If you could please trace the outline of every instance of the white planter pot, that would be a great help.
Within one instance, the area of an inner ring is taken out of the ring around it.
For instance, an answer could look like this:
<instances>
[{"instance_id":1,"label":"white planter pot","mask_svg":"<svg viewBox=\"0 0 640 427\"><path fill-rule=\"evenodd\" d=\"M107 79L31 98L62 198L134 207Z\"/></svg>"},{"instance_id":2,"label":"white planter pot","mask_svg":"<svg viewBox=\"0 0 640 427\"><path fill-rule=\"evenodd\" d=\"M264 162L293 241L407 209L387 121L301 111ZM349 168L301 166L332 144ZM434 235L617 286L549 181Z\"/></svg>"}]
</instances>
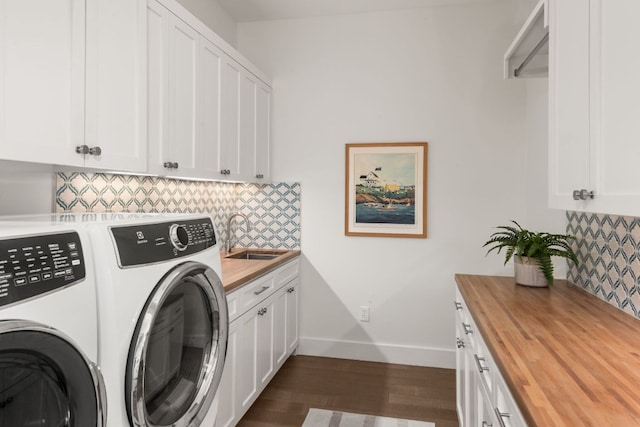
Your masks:
<instances>
[{"instance_id":1,"label":"white planter pot","mask_svg":"<svg viewBox=\"0 0 640 427\"><path fill-rule=\"evenodd\" d=\"M514 259L515 282L520 285L535 287L547 287L548 283L542 272L541 272L536 259L532 258L515 256Z\"/></svg>"}]
</instances>

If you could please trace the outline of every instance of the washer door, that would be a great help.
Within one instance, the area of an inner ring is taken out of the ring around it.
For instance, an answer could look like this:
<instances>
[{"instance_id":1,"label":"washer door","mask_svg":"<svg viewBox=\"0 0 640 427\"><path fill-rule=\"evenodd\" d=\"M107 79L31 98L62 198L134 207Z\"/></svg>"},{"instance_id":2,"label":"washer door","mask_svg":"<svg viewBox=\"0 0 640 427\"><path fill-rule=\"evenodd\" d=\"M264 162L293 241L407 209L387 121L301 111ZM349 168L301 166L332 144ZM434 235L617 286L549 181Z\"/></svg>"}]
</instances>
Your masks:
<instances>
[{"instance_id":1,"label":"washer door","mask_svg":"<svg viewBox=\"0 0 640 427\"><path fill-rule=\"evenodd\" d=\"M104 426L106 413L104 384L101 375L95 365L89 361L68 337L53 328L27 321L12 320L0 322L0 426L63 426L76 427L93 426L100 427Z\"/></svg>"},{"instance_id":2,"label":"washer door","mask_svg":"<svg viewBox=\"0 0 640 427\"><path fill-rule=\"evenodd\" d=\"M226 299L221 281L214 271L205 265L194 262L187 262L176 267L158 284L149 298L138 321L130 349L126 374L126 404L130 421L133 426L198 426L209 410L221 378L226 353L228 322Z\"/></svg>"}]
</instances>

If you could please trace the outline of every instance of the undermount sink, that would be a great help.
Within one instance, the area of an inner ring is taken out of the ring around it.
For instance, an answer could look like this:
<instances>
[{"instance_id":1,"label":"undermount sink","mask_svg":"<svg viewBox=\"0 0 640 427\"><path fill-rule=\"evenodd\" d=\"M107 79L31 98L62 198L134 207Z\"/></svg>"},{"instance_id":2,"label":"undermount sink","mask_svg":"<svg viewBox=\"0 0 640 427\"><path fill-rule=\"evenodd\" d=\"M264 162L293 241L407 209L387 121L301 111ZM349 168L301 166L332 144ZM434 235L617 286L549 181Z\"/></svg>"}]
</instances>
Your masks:
<instances>
[{"instance_id":1,"label":"undermount sink","mask_svg":"<svg viewBox=\"0 0 640 427\"><path fill-rule=\"evenodd\" d=\"M229 254L224 257L227 258L237 259L252 260L272 260L286 253L286 251L278 250L266 250L262 251L256 250L241 250L238 252Z\"/></svg>"}]
</instances>

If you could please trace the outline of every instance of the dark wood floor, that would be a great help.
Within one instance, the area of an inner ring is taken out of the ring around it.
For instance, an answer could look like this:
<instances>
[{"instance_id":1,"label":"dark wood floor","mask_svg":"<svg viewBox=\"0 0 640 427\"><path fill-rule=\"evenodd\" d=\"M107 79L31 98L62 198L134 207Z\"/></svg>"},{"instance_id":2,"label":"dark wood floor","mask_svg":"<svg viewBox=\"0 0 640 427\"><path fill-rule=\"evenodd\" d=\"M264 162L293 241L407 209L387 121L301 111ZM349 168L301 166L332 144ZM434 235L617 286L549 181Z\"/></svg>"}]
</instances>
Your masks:
<instances>
[{"instance_id":1,"label":"dark wood floor","mask_svg":"<svg viewBox=\"0 0 640 427\"><path fill-rule=\"evenodd\" d=\"M300 427L310 407L435 422L437 427L458 427L455 405L455 370L430 368L307 356L291 356L240 422L238 427L262 427L283 426Z\"/></svg>"}]
</instances>

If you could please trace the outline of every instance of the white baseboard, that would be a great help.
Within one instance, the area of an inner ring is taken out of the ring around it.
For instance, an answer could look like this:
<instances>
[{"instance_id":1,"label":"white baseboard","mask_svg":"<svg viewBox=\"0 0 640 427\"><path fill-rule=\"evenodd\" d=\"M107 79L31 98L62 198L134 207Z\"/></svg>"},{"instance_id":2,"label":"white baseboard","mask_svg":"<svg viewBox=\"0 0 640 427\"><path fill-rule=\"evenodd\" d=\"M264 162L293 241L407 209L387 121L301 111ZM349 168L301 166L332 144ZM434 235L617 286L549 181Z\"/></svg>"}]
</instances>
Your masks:
<instances>
[{"instance_id":1,"label":"white baseboard","mask_svg":"<svg viewBox=\"0 0 640 427\"><path fill-rule=\"evenodd\" d=\"M456 354L454 350L387 344L381 344L347 341L339 341L306 337L300 337L296 354L303 355L318 356L368 361L431 367L455 369L456 363Z\"/></svg>"}]
</instances>

